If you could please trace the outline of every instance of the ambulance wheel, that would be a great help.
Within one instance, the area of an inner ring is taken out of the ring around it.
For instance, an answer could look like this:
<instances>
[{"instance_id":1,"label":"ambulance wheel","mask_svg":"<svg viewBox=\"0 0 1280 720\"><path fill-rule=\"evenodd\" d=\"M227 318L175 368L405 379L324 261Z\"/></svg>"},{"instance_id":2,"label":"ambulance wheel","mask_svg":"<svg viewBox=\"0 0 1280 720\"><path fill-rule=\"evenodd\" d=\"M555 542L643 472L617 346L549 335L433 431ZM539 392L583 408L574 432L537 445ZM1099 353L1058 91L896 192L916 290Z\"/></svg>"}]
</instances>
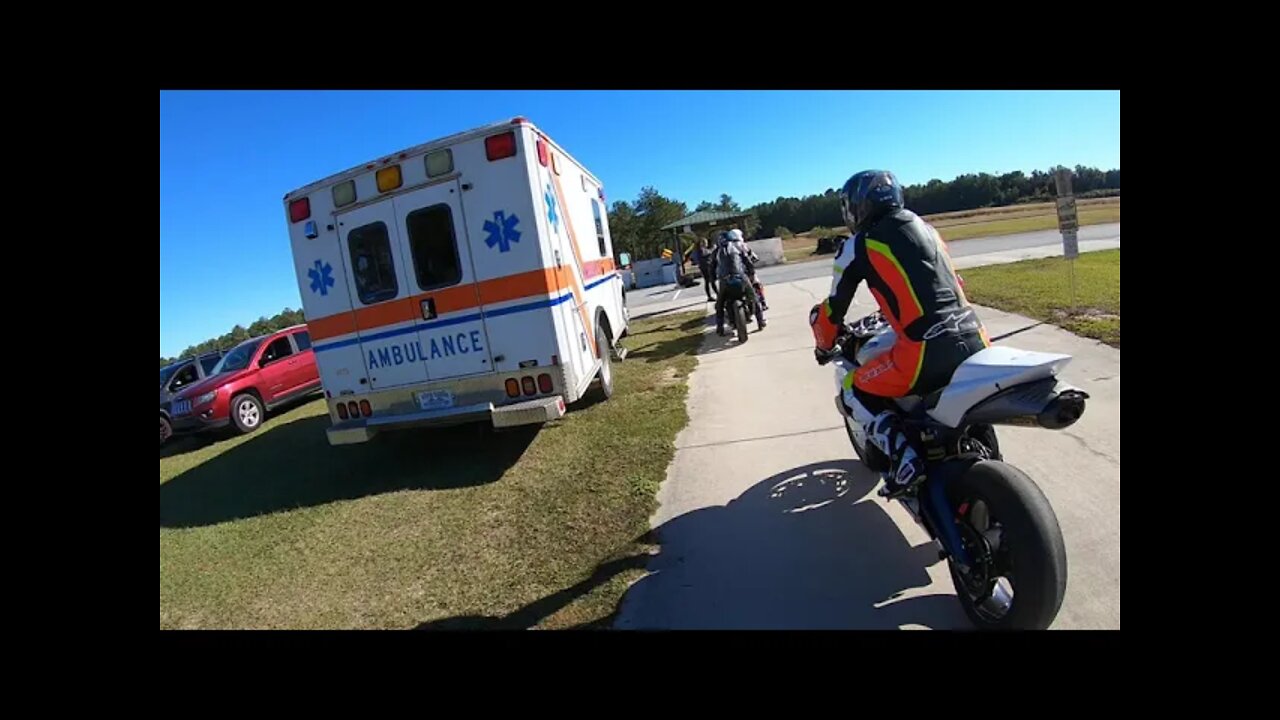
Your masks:
<instances>
[{"instance_id":1,"label":"ambulance wheel","mask_svg":"<svg viewBox=\"0 0 1280 720\"><path fill-rule=\"evenodd\" d=\"M248 393L235 396L231 402L231 418L235 428L240 434L247 434L255 431L260 427L264 418L264 409L257 397Z\"/></svg>"},{"instance_id":2,"label":"ambulance wheel","mask_svg":"<svg viewBox=\"0 0 1280 720\"><path fill-rule=\"evenodd\" d=\"M612 397L614 388L613 381L613 374L611 362L610 341L602 326L598 324L596 329L595 338L597 354L601 362L601 366L596 377L598 381L591 391L594 400L603 401Z\"/></svg>"}]
</instances>

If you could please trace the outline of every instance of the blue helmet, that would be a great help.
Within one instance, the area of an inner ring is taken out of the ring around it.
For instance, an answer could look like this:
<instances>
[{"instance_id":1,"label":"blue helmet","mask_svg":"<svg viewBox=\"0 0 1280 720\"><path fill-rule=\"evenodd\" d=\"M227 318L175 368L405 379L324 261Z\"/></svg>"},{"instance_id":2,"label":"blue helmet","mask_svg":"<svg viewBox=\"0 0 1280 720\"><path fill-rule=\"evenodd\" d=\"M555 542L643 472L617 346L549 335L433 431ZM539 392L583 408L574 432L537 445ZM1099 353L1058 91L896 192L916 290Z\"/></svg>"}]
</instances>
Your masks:
<instances>
[{"instance_id":1,"label":"blue helmet","mask_svg":"<svg viewBox=\"0 0 1280 720\"><path fill-rule=\"evenodd\" d=\"M865 229L873 222L891 212L901 209L905 206L902 188L894 175L890 171L866 170L855 174L846 182L840 192L840 203L843 217L851 232L856 233Z\"/></svg>"}]
</instances>

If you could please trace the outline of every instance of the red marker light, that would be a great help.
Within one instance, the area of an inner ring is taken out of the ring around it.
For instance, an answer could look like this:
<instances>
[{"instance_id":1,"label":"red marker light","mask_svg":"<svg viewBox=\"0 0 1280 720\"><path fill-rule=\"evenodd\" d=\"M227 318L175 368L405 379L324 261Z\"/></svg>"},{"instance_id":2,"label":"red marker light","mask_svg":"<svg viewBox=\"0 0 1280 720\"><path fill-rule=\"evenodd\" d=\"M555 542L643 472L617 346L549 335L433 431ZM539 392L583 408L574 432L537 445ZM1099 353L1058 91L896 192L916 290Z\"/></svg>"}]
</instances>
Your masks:
<instances>
[{"instance_id":1,"label":"red marker light","mask_svg":"<svg viewBox=\"0 0 1280 720\"><path fill-rule=\"evenodd\" d=\"M309 198L304 197L290 203L289 208L290 218L291 222L296 223L308 219L311 213Z\"/></svg>"},{"instance_id":2,"label":"red marker light","mask_svg":"<svg viewBox=\"0 0 1280 720\"><path fill-rule=\"evenodd\" d=\"M486 154L488 161L494 161L505 158L514 156L516 153L516 144L514 131L486 137L485 142Z\"/></svg>"}]
</instances>

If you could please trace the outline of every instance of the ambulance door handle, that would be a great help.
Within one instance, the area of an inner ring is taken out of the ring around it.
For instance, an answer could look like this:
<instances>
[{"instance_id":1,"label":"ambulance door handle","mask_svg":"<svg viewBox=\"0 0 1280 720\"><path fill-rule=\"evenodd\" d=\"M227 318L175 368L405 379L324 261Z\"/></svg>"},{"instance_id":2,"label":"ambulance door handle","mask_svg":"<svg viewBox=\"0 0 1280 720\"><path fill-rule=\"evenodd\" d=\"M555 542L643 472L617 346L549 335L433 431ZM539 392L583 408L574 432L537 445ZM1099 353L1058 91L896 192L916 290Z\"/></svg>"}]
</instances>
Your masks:
<instances>
[{"instance_id":1,"label":"ambulance door handle","mask_svg":"<svg viewBox=\"0 0 1280 720\"><path fill-rule=\"evenodd\" d=\"M557 268L560 268L562 264L560 251L557 249L555 252L555 259Z\"/></svg>"}]
</instances>

